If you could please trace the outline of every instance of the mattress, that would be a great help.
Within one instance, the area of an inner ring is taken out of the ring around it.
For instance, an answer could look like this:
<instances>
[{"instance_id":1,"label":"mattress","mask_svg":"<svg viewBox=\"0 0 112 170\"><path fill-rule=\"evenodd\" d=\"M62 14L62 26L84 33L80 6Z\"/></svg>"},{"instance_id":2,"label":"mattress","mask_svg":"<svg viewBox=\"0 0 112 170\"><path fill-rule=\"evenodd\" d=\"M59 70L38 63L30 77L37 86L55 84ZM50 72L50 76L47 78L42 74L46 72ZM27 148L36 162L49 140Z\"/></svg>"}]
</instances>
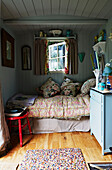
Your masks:
<instances>
[{"instance_id":1,"label":"mattress","mask_svg":"<svg viewBox=\"0 0 112 170\"><path fill-rule=\"evenodd\" d=\"M28 118L30 119L30 123L33 134L49 133L64 132L73 132L75 131L86 132L90 131L90 118L88 117L83 117L79 120L66 120L54 119L56 118L52 119L44 119L32 118ZM29 134L29 132L28 127L24 132L24 133Z\"/></svg>"}]
</instances>

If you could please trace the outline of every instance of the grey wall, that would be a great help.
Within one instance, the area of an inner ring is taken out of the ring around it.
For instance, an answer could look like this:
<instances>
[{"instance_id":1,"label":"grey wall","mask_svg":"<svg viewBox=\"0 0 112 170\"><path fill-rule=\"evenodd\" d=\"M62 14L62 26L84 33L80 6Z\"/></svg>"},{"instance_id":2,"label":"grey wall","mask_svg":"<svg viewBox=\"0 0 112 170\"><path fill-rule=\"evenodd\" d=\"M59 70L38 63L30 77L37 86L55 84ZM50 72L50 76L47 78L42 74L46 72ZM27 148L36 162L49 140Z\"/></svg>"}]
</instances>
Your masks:
<instances>
[{"instance_id":1,"label":"grey wall","mask_svg":"<svg viewBox=\"0 0 112 170\"><path fill-rule=\"evenodd\" d=\"M2 24L2 20L0 23L0 45L1 43L1 28L3 28L12 35L15 39L15 68L11 68L3 66L2 65L1 56L2 58L1 53L1 44L0 47L0 79L2 91L3 100L4 104L4 106L7 100L10 96L18 91L17 79L17 75L16 62L16 38L14 34Z\"/></svg>"},{"instance_id":2,"label":"grey wall","mask_svg":"<svg viewBox=\"0 0 112 170\"><path fill-rule=\"evenodd\" d=\"M34 37L33 33L30 34L23 35L23 34L18 36L17 41L17 64L18 76L19 91L30 94L28 93L35 93L35 88L40 86L46 81L48 77L52 77L55 80L60 84L61 84L65 75L60 73L48 75L40 76L34 75L34 65L33 61L34 57L34 47L33 49L34 41ZM77 33L78 37L78 52L85 52L85 57L83 62L81 63L78 59L78 64L79 66L77 75L69 75L68 77L72 78L74 81L78 81L82 82L94 76L92 72L92 68L90 58L90 53L94 52L93 51L92 49L94 33L91 34L87 32L89 31L83 31L85 32L81 32ZM32 66L32 70L31 71L23 70L21 68L21 47L24 45L30 45L31 47Z\"/></svg>"}]
</instances>

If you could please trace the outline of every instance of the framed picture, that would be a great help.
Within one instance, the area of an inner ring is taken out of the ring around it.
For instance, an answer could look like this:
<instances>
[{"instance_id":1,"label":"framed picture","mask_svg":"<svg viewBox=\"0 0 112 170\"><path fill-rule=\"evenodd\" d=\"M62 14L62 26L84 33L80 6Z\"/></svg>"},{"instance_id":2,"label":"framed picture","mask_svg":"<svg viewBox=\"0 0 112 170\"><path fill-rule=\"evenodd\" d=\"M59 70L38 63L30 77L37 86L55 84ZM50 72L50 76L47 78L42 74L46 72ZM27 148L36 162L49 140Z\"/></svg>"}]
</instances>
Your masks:
<instances>
[{"instance_id":1,"label":"framed picture","mask_svg":"<svg viewBox=\"0 0 112 170\"><path fill-rule=\"evenodd\" d=\"M31 47L26 45L22 47L22 70L31 70Z\"/></svg>"},{"instance_id":2,"label":"framed picture","mask_svg":"<svg viewBox=\"0 0 112 170\"><path fill-rule=\"evenodd\" d=\"M14 38L7 32L3 29L1 31L1 49L2 63L3 66L14 68Z\"/></svg>"}]
</instances>

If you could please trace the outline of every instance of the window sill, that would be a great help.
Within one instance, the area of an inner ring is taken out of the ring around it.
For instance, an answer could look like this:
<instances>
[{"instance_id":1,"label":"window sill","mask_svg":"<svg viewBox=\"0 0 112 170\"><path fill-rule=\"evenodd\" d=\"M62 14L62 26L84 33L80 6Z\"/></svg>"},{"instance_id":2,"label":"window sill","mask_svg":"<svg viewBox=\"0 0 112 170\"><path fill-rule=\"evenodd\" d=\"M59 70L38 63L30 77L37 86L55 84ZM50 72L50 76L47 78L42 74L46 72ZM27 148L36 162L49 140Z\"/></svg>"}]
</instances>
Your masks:
<instances>
[{"instance_id":1,"label":"window sill","mask_svg":"<svg viewBox=\"0 0 112 170\"><path fill-rule=\"evenodd\" d=\"M48 71L51 73L66 73L63 71Z\"/></svg>"}]
</instances>

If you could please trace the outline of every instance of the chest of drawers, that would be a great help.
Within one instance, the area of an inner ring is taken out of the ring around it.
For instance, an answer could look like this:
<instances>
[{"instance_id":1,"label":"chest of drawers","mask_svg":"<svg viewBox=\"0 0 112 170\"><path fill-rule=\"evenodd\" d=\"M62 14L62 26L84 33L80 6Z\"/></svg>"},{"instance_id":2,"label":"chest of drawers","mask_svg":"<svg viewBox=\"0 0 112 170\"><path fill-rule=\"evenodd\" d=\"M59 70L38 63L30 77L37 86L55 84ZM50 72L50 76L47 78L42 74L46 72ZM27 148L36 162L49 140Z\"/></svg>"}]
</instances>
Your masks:
<instances>
[{"instance_id":1,"label":"chest of drawers","mask_svg":"<svg viewBox=\"0 0 112 170\"><path fill-rule=\"evenodd\" d=\"M110 92L105 93L105 92L93 89L91 89L90 92L90 119L91 135L93 134L101 146L102 148L102 155L107 152L112 152L112 93Z\"/></svg>"}]
</instances>

